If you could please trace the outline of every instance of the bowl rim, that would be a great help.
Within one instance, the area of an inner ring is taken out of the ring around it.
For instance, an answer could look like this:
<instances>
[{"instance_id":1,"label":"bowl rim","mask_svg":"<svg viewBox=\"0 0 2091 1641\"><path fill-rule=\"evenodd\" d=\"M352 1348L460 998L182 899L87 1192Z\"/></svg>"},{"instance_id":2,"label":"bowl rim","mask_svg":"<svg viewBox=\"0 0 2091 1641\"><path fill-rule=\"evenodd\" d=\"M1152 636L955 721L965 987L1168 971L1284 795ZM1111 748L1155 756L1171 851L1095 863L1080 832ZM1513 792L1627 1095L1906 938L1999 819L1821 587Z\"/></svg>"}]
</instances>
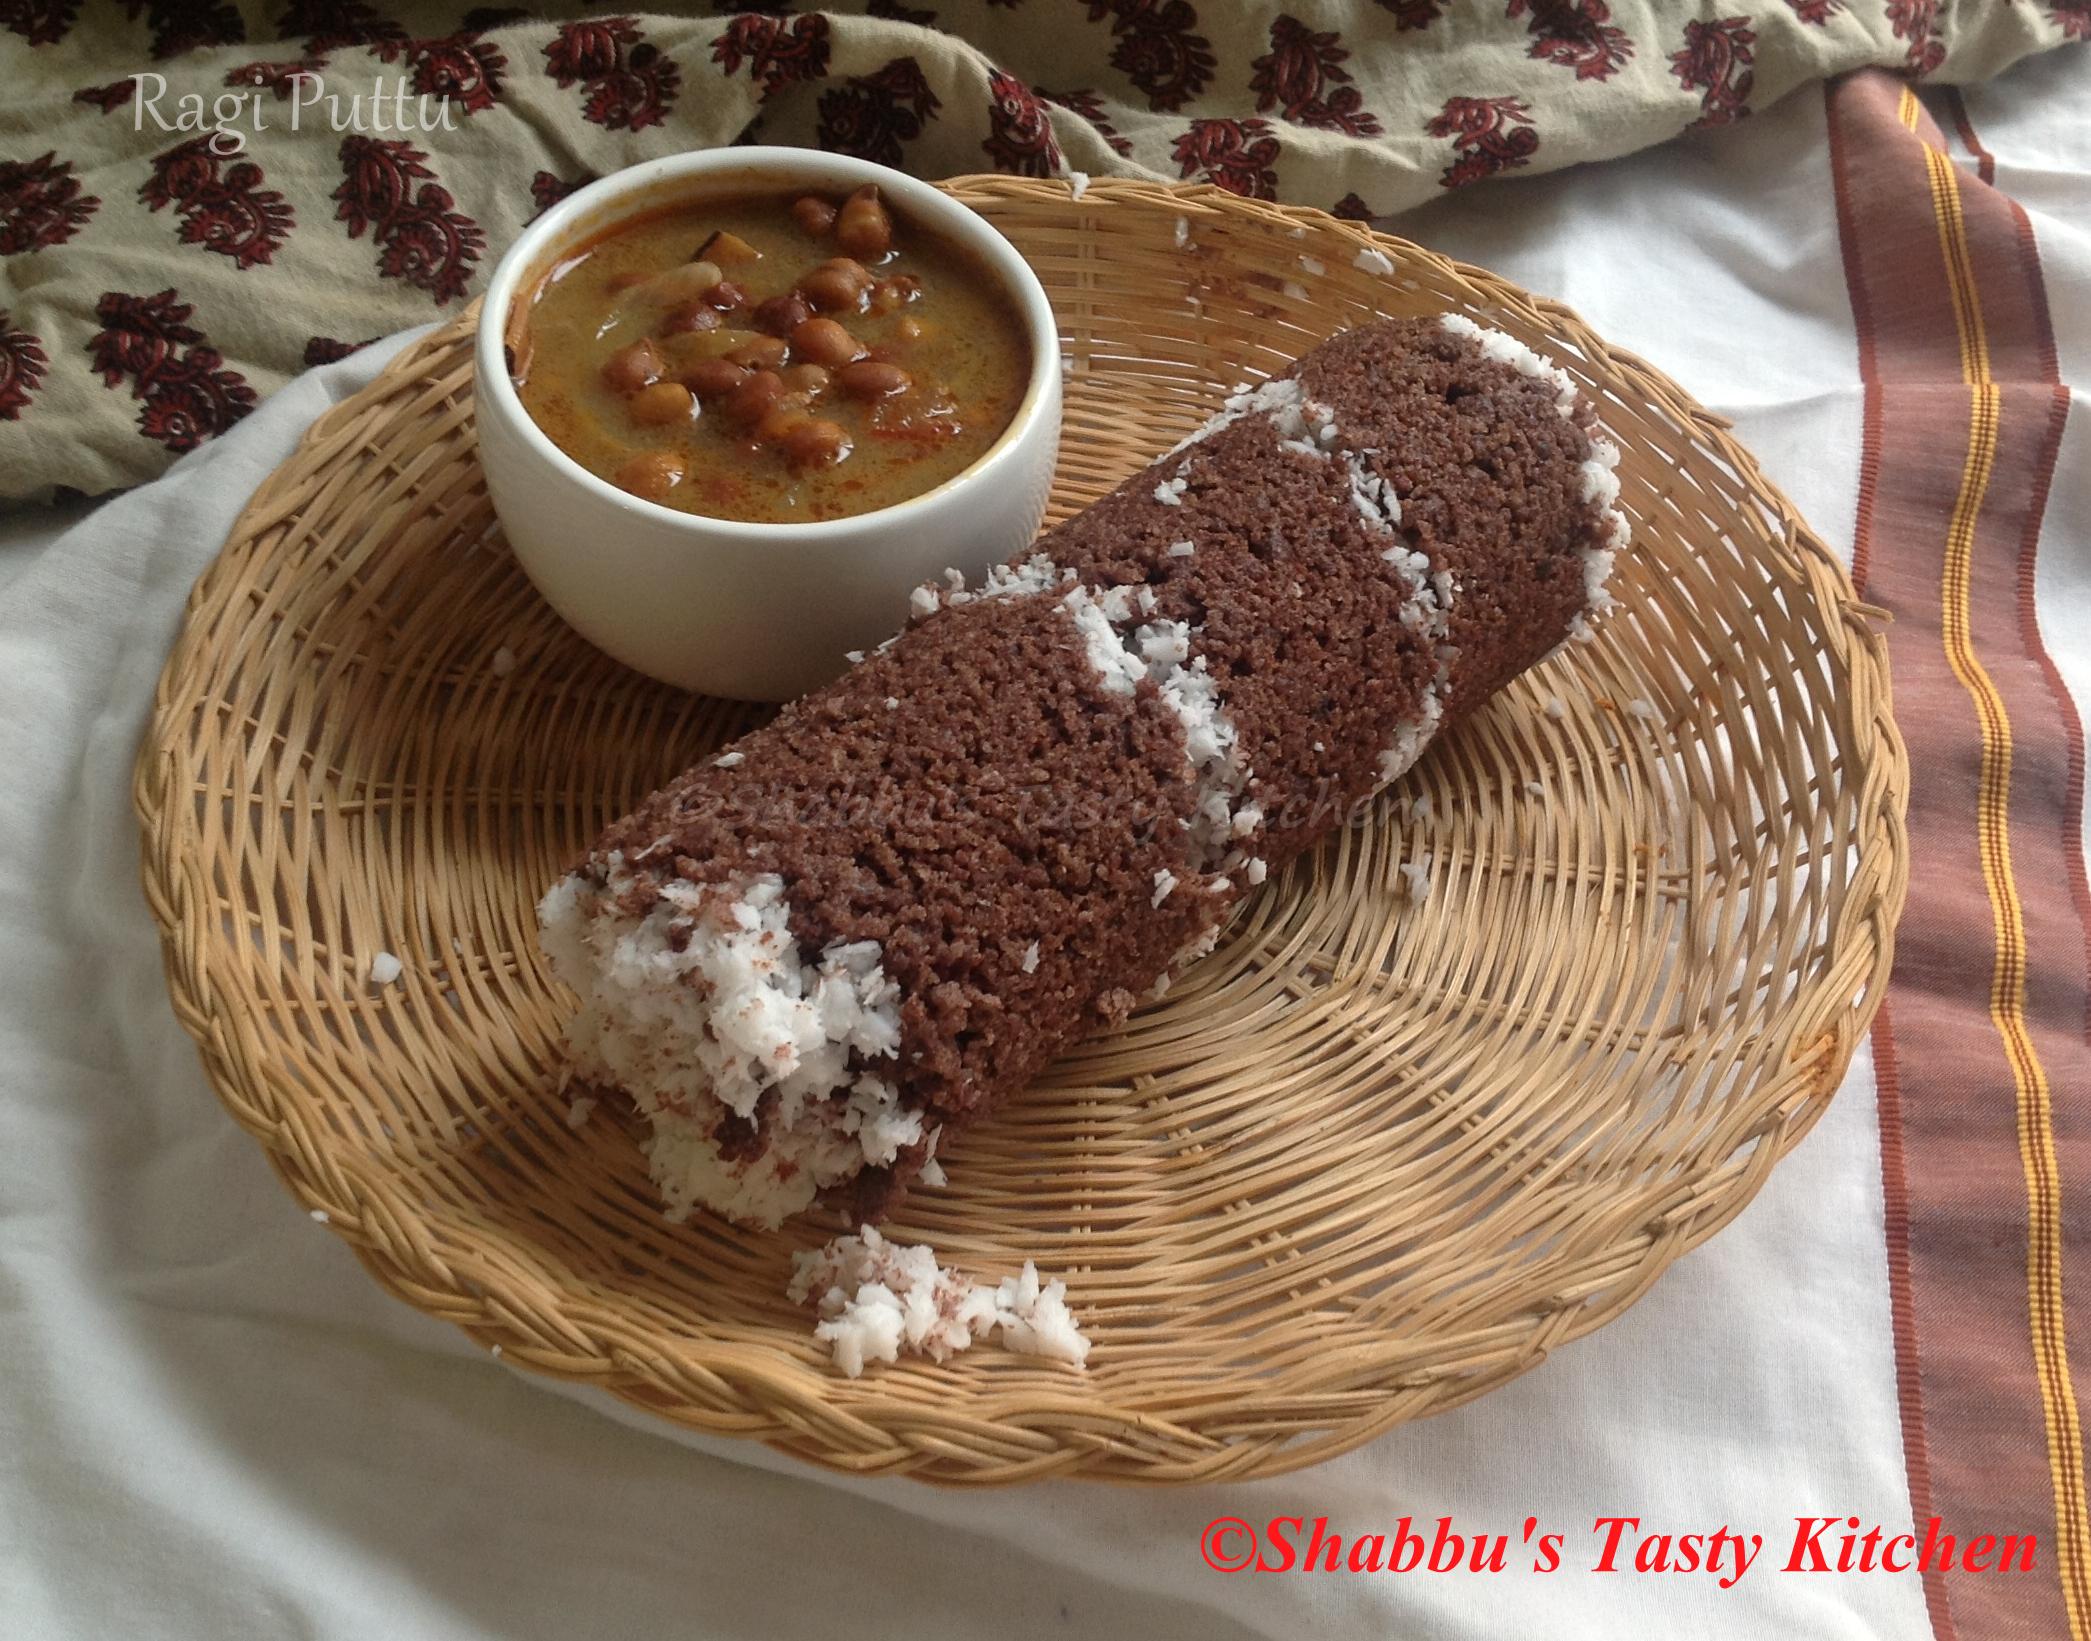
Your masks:
<instances>
[{"instance_id":1,"label":"bowl rim","mask_svg":"<svg viewBox=\"0 0 2091 1641\"><path fill-rule=\"evenodd\" d=\"M681 530L693 541L781 546L831 544L839 537L897 525L997 476L1056 404L1061 361L1057 322L1040 280L1007 238L984 217L942 190L885 165L823 150L755 145L669 155L625 167L576 190L526 226L501 257L482 298L474 346L477 411L499 416L550 478L654 524ZM968 466L917 495L875 509L828 519L772 522L727 519L673 508L632 495L590 470L553 441L524 406L508 368L506 348L510 317L520 290L573 243L643 210L672 203L679 191L692 200L737 186L859 186L874 182L905 212L950 235L976 254L1014 303L1032 350L1031 368L1015 412L996 440Z\"/></svg>"}]
</instances>

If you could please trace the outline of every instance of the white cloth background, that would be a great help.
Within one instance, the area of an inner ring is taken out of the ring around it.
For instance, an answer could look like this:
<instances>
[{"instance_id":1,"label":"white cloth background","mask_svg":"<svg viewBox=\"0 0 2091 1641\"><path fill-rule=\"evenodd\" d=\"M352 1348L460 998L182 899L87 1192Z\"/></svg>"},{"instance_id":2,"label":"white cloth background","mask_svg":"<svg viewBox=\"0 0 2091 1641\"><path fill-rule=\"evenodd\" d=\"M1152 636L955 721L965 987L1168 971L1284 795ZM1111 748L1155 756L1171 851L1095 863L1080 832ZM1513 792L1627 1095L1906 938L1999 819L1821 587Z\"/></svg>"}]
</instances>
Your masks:
<instances>
[{"instance_id":1,"label":"white cloth background","mask_svg":"<svg viewBox=\"0 0 2091 1641\"><path fill-rule=\"evenodd\" d=\"M744 1636L1177 1636L1914 1637L1929 1633L1916 1577L1795 1576L1775 1568L1794 1514L1835 1512L1893 1524L1909 1518L1889 1328L1874 1087L1862 1058L1827 1117L1732 1229L1676 1266L1626 1317L1501 1392L1317 1469L1264 1484L1163 1493L1063 1483L989 1495L828 1478L741 1443L686 1441L513 1373L454 1333L379 1294L344 1247L295 1208L208 1090L169 1010L140 892L128 776L152 687L187 592L248 493L321 409L370 378L390 348L306 377L160 482L56 527L49 514L0 525L0 1635L26 1638ZM1612 165L1475 190L1414 214L1401 231L1553 295L1724 412L1827 539L1849 546L1861 407L1818 92L1723 130ZM2067 378L2080 377L2091 342L2091 57L2064 52L2030 63L1969 101L2005 184L2035 211ZM1347 1534L1435 1516L1514 1537L1527 1514L1570 1536L1558 1574L1224 1576L1200 1562L1199 1530L1215 1515L1328 1517ZM2073 421L2043 551L2055 656L2081 696L2091 685L2091 450ZM1616 1512L1680 1533L1726 1526L1767 1535L1762 1561L1730 1591L1706 1577L1590 1573L1590 1521Z\"/></svg>"}]
</instances>

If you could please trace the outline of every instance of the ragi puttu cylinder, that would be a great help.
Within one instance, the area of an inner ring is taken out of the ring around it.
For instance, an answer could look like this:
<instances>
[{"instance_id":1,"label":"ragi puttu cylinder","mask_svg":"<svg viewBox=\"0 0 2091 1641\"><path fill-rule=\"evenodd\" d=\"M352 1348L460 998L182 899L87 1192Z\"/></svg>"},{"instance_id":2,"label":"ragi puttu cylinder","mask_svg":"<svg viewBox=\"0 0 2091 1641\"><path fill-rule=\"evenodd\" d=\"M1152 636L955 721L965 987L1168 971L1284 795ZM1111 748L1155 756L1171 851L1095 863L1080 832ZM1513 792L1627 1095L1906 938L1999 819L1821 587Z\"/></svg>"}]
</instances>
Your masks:
<instances>
[{"instance_id":1,"label":"ragi puttu cylinder","mask_svg":"<svg viewBox=\"0 0 2091 1641\"><path fill-rule=\"evenodd\" d=\"M1331 338L1280 378L1238 390L1204 429L977 585L921 589L907 629L834 682L677 778L609 828L542 902L543 937L556 974L581 998L568 1035L575 1076L598 1092L627 1095L650 1122L649 1160L672 1218L699 1207L767 1227L821 1199L864 1221L887 1213L949 1135L1021 1088L1070 1042L1123 1016L1213 943L1236 901L1413 763L1436 733L1567 640L1588 634L1625 531L1610 447L1570 377L1510 337L1450 317L1377 321Z\"/></svg>"}]
</instances>

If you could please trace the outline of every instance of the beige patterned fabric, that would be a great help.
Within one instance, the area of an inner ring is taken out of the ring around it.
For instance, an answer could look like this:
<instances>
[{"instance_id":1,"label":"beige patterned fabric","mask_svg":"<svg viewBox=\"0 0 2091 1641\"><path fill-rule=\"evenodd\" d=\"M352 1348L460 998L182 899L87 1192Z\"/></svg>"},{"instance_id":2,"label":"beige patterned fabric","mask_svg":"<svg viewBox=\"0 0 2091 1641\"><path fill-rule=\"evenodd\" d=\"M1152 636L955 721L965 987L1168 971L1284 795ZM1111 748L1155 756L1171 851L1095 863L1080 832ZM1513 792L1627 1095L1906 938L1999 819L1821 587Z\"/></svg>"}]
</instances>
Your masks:
<instances>
[{"instance_id":1,"label":"beige patterned fabric","mask_svg":"<svg viewBox=\"0 0 2091 1641\"><path fill-rule=\"evenodd\" d=\"M643 157L740 141L819 144L934 176L989 169L1192 178L1360 217L1386 215L1472 181L1620 155L1694 126L1732 123L1805 83L1870 63L1956 83L1990 77L2026 55L2091 32L2091 0L1375 0L999 0L917 7L886 0L817 12L596 15L574 0L537 10L403 0L0 0L0 501L132 485L235 421L302 367L455 308L476 290L521 224L577 185Z\"/></svg>"}]
</instances>

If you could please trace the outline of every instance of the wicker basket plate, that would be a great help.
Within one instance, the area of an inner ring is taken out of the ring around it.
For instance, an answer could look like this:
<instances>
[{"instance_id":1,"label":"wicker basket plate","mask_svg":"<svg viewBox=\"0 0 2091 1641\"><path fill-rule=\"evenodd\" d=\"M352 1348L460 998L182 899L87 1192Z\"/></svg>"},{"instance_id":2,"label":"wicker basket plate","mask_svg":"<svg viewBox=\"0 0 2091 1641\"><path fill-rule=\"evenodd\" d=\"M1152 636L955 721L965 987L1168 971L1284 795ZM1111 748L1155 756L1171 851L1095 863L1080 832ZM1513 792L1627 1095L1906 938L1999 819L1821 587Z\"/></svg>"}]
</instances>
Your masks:
<instances>
[{"instance_id":1,"label":"wicker basket plate","mask_svg":"<svg viewBox=\"0 0 2091 1641\"><path fill-rule=\"evenodd\" d=\"M942 1367L910 1362L841 1379L784 1293L791 1252L833 1233L820 1223L754 1236L706 1219L664 1224L624 1119L605 1106L575 1125L558 1085L562 996L536 950L533 902L604 821L754 720L753 710L656 687L588 648L542 604L505 552L475 466L469 315L409 348L369 389L331 410L255 498L194 594L137 773L147 881L177 1009L229 1110L387 1288L529 1369L597 1385L665 1418L851 1470L985 1484L1069 1474L1183 1483L1255 1476L1315 1461L1500 1384L1629 1305L1670 1262L1732 1218L1824 1108L1880 995L1906 880L1903 753L1889 715L1883 647L1838 564L1710 414L1556 306L1362 227L1201 188L972 178L949 185L1014 239L1044 279L1063 325L1070 392L1053 516L1073 511L1197 424L1227 386L1374 312L1464 311L1540 346L1587 386L1617 442L1637 546L1603 637L1518 681L1364 820L1271 884L1194 974L949 1150L950 1188L918 1194L893 1231L978 1274L1063 1273L1096 1346L1086 1373L980 1347ZM1427 864L1429 893L1406 894L1401 860ZM370 983L378 952L403 960L396 984Z\"/></svg>"}]
</instances>

